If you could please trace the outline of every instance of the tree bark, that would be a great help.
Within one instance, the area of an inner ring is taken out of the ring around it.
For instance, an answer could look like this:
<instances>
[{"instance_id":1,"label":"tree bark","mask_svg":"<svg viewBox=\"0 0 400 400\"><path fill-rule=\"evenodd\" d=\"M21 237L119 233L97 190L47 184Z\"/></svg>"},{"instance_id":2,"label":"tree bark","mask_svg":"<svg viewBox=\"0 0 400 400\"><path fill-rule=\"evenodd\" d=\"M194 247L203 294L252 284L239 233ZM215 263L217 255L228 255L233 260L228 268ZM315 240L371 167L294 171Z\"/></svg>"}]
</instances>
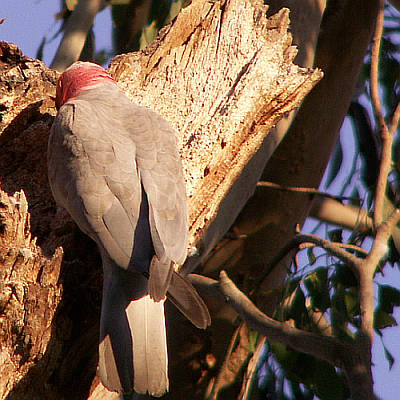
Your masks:
<instances>
[{"instance_id":1,"label":"tree bark","mask_svg":"<svg viewBox=\"0 0 400 400\"><path fill-rule=\"evenodd\" d=\"M190 256L184 271L191 271L225 233L253 191L266 160L251 161L272 127L287 113L297 106L321 76L321 72L297 67L292 62L296 53L288 33L288 10L283 10L266 20L262 0L229 0L217 2L194 0L160 35L151 47L142 52L116 57L109 70L133 101L158 111L171 122L180 133L180 150L184 163L190 207ZM7 322L5 331L1 328L1 359L7 359L7 372L0 377L0 394L6 399L100 398L105 399L114 397L93 379L97 361L98 322L101 297L101 262L95 245L79 231L64 210L56 208L47 181L46 148L48 132L55 114L54 99L57 74L38 61L23 57L15 46L0 42L0 144L3 151L0 157L1 198L0 265L5 278L1 294L1 316ZM170 340L171 376L171 398L200 397L214 373L212 342L209 332L198 331L174 311L169 310L167 323Z\"/></svg>"}]
</instances>

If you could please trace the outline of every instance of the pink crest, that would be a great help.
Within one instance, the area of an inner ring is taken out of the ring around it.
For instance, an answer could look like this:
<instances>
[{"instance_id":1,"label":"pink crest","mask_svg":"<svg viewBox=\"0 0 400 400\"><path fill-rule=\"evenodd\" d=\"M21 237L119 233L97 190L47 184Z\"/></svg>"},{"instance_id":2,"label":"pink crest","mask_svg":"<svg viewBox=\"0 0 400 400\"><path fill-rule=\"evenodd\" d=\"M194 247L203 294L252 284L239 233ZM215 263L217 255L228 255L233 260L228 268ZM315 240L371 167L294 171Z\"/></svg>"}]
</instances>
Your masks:
<instances>
[{"instance_id":1,"label":"pink crest","mask_svg":"<svg viewBox=\"0 0 400 400\"><path fill-rule=\"evenodd\" d=\"M99 65L89 62L76 62L63 72L59 78L56 90L56 108L58 109L69 100L73 99L80 93L82 89L92 86L100 82L108 81L115 83L115 81L107 71Z\"/></svg>"}]
</instances>

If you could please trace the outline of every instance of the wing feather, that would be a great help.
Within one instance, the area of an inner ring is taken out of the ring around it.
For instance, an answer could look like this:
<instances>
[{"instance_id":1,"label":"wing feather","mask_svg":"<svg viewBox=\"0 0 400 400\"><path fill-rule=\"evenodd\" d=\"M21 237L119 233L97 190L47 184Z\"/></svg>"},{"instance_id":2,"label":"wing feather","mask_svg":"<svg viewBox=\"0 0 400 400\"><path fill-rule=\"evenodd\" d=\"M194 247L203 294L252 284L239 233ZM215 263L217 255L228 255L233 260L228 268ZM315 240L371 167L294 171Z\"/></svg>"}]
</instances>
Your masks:
<instances>
[{"instance_id":1,"label":"wing feather","mask_svg":"<svg viewBox=\"0 0 400 400\"><path fill-rule=\"evenodd\" d=\"M50 138L52 151L49 157L49 168L55 172L50 175L50 181L56 200L66 208L83 231L93 238L111 257L121 267L128 268L133 248L135 232L139 214L141 199L141 188L140 179L135 159L135 143L123 132L124 128L113 121L105 110L93 106L92 102L80 99L68 103L61 107L52 130Z\"/></svg>"},{"instance_id":2,"label":"wing feather","mask_svg":"<svg viewBox=\"0 0 400 400\"><path fill-rule=\"evenodd\" d=\"M94 88L66 104L60 109L53 135L62 132L63 139L58 140L57 155L65 171L61 180L58 171L55 191L63 199L60 201L78 223L81 229L97 241L119 265L126 268L130 262L129 257L133 249L135 233L142 200L142 185L146 194L148 202L148 217L152 242L161 268L169 268L171 260L179 265L185 261L187 250L188 216L186 190L181 161L176 144L176 133L169 123L157 113L142 107L136 106L115 87L110 87L106 104L100 100L105 95ZM168 276L167 272L160 272L160 276Z\"/></svg>"},{"instance_id":3,"label":"wing feather","mask_svg":"<svg viewBox=\"0 0 400 400\"><path fill-rule=\"evenodd\" d=\"M167 258L178 264L184 263L187 251L188 215L186 190L180 155L177 150L176 137L176 132L168 122L158 114L150 110L132 105L136 116L135 121L141 120L139 124L130 126L130 131L136 146L136 157L144 188L147 194L150 208L150 225L155 252L160 260Z\"/></svg>"}]
</instances>

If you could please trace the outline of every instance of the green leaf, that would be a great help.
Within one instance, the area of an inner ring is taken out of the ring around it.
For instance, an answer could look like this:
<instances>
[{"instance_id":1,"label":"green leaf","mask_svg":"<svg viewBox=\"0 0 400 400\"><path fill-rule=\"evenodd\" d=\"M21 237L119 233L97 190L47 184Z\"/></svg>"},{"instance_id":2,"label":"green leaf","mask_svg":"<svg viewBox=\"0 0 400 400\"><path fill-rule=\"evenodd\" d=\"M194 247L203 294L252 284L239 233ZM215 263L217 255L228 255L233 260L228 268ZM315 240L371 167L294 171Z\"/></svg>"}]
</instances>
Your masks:
<instances>
[{"instance_id":1,"label":"green leaf","mask_svg":"<svg viewBox=\"0 0 400 400\"><path fill-rule=\"evenodd\" d=\"M311 247L307 249L307 255L309 262L310 265L313 265L316 261L316 256L315 256L313 251L314 249L314 247Z\"/></svg>"},{"instance_id":2,"label":"green leaf","mask_svg":"<svg viewBox=\"0 0 400 400\"><path fill-rule=\"evenodd\" d=\"M348 329L348 324L351 320L348 315L347 310L345 299L346 291L343 286L339 284L336 289L332 298L331 315L331 322L333 330L335 335L343 340L349 341L353 341L355 335Z\"/></svg>"},{"instance_id":3,"label":"green leaf","mask_svg":"<svg viewBox=\"0 0 400 400\"><path fill-rule=\"evenodd\" d=\"M328 268L326 267L318 267L308 275L304 282L307 285L308 284L312 285L310 287L317 287L321 285L319 284L326 284L328 276Z\"/></svg>"},{"instance_id":4,"label":"green leaf","mask_svg":"<svg viewBox=\"0 0 400 400\"><path fill-rule=\"evenodd\" d=\"M389 352L385 345L383 345L385 356L385 357L388 361L389 365L389 370L391 370L395 360L391 353Z\"/></svg>"},{"instance_id":5,"label":"green leaf","mask_svg":"<svg viewBox=\"0 0 400 400\"><path fill-rule=\"evenodd\" d=\"M299 277L296 278L292 279L285 285L282 295L282 299L284 300L287 299L293 295L295 291L299 286L303 280Z\"/></svg>"},{"instance_id":6,"label":"green leaf","mask_svg":"<svg viewBox=\"0 0 400 400\"><path fill-rule=\"evenodd\" d=\"M354 137L358 142L357 148L355 151L359 153L361 162L360 177L365 186L372 189L376 183L377 175L379 171L379 158L378 156L379 152L376 147L375 133L372 127L369 114L365 106L353 100L349 109L349 115L353 124Z\"/></svg>"},{"instance_id":7,"label":"green leaf","mask_svg":"<svg viewBox=\"0 0 400 400\"><path fill-rule=\"evenodd\" d=\"M344 297L347 313L350 318L352 318L356 315L358 315L360 311L359 304L359 300L358 293L356 288L353 288L346 290L345 297Z\"/></svg>"},{"instance_id":8,"label":"green leaf","mask_svg":"<svg viewBox=\"0 0 400 400\"><path fill-rule=\"evenodd\" d=\"M343 242L342 235L343 230L341 229L335 229L328 232L328 234L329 240L335 242Z\"/></svg>"},{"instance_id":9,"label":"green leaf","mask_svg":"<svg viewBox=\"0 0 400 400\"><path fill-rule=\"evenodd\" d=\"M343 155L342 146L340 140L338 140L334 152L332 156L329 164L329 168L326 180L326 187L329 187L330 185L334 180L337 176L340 170L343 160Z\"/></svg>"},{"instance_id":10,"label":"green leaf","mask_svg":"<svg viewBox=\"0 0 400 400\"><path fill-rule=\"evenodd\" d=\"M384 311L389 314L393 314L393 308L396 306L400 306L400 290L388 285L379 285L378 294L378 308Z\"/></svg>"},{"instance_id":11,"label":"green leaf","mask_svg":"<svg viewBox=\"0 0 400 400\"><path fill-rule=\"evenodd\" d=\"M286 303L286 308L284 318L286 319L284 320L293 319L298 327L304 326L305 323L308 319L308 312L305 303L305 297L303 291L299 285L291 297Z\"/></svg>"},{"instance_id":12,"label":"green leaf","mask_svg":"<svg viewBox=\"0 0 400 400\"><path fill-rule=\"evenodd\" d=\"M331 302L330 298L328 276L328 267L320 267L311 272L304 281L305 286L308 291L310 295L312 307L322 311L326 311L330 306Z\"/></svg>"},{"instance_id":13,"label":"green leaf","mask_svg":"<svg viewBox=\"0 0 400 400\"><path fill-rule=\"evenodd\" d=\"M139 40L140 46L140 50L144 49L145 47L151 43L156 36L158 32L158 29L156 25L156 21L153 20L150 24L143 29Z\"/></svg>"},{"instance_id":14,"label":"green leaf","mask_svg":"<svg viewBox=\"0 0 400 400\"><path fill-rule=\"evenodd\" d=\"M44 36L41 41L37 51L36 54L36 58L40 60L43 60L44 47L45 47L47 41L46 36Z\"/></svg>"},{"instance_id":15,"label":"green leaf","mask_svg":"<svg viewBox=\"0 0 400 400\"><path fill-rule=\"evenodd\" d=\"M335 272L332 278L333 283L337 285L337 284L341 284L342 285L346 288L353 287L357 287L357 280L355 276L351 270L346 265L342 264L336 264L335 268Z\"/></svg>"},{"instance_id":16,"label":"green leaf","mask_svg":"<svg viewBox=\"0 0 400 400\"><path fill-rule=\"evenodd\" d=\"M388 327L397 326L397 322L393 316L383 310L379 308L375 310L374 315L374 328L379 332L377 333L381 335L380 330L385 328Z\"/></svg>"},{"instance_id":17,"label":"green leaf","mask_svg":"<svg viewBox=\"0 0 400 400\"><path fill-rule=\"evenodd\" d=\"M314 392L304 386L302 388L299 383L290 381L289 386L291 390L291 399L300 400L312 400L316 397L315 396Z\"/></svg>"},{"instance_id":18,"label":"green leaf","mask_svg":"<svg viewBox=\"0 0 400 400\"><path fill-rule=\"evenodd\" d=\"M66 6L69 11L73 11L78 3L78 0L65 0L65 2Z\"/></svg>"},{"instance_id":19,"label":"green leaf","mask_svg":"<svg viewBox=\"0 0 400 400\"><path fill-rule=\"evenodd\" d=\"M295 351L284 345L277 343L270 343L271 352L277 361L285 371L286 378L292 382L288 385L291 387L294 398L298 399L309 398L309 394L308 389L302 390L298 384L302 384L313 390L321 400L341 400L345 397L344 392L346 391L342 376L335 370L335 368L325 361L317 359L309 355Z\"/></svg>"},{"instance_id":20,"label":"green leaf","mask_svg":"<svg viewBox=\"0 0 400 400\"><path fill-rule=\"evenodd\" d=\"M326 362L318 359L315 371L315 389L316 393L321 400L342 400L344 396L343 397L344 387L344 383L342 377L338 374L333 366Z\"/></svg>"},{"instance_id":21,"label":"green leaf","mask_svg":"<svg viewBox=\"0 0 400 400\"><path fill-rule=\"evenodd\" d=\"M180 11L184 6L185 2L185 0L174 0L176 1L172 1L170 9L168 16L166 20L167 23L171 21L177 16Z\"/></svg>"},{"instance_id":22,"label":"green leaf","mask_svg":"<svg viewBox=\"0 0 400 400\"><path fill-rule=\"evenodd\" d=\"M288 347L279 343L272 342L270 345L271 350L279 364L283 367L286 372L286 377L295 382L299 382L309 386L312 385L314 379L315 359L314 357L295 351Z\"/></svg>"},{"instance_id":23,"label":"green leaf","mask_svg":"<svg viewBox=\"0 0 400 400\"><path fill-rule=\"evenodd\" d=\"M250 330L249 335L249 350L253 353L255 353L257 345L258 337L259 339L259 334L258 332L254 330Z\"/></svg>"}]
</instances>

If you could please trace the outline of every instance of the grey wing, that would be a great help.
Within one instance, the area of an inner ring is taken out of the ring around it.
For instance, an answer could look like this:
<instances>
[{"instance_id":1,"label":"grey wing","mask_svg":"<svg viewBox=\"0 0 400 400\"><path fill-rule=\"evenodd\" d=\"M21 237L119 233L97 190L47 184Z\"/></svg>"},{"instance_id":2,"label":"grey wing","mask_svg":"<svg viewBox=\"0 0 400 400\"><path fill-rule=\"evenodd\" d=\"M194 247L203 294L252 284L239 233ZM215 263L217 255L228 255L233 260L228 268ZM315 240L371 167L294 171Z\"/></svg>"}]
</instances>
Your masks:
<instances>
[{"instance_id":1,"label":"grey wing","mask_svg":"<svg viewBox=\"0 0 400 400\"><path fill-rule=\"evenodd\" d=\"M63 106L59 111L51 130L48 159L50 184L56 201L66 208L81 229L95 240L102 249L119 265L124 268L129 267L134 241L135 231L138 219L141 201L141 186L135 159L135 144L124 135L119 135L114 121L100 110L93 110L89 102L76 100ZM114 133L110 139L110 132Z\"/></svg>"},{"instance_id":2,"label":"grey wing","mask_svg":"<svg viewBox=\"0 0 400 400\"><path fill-rule=\"evenodd\" d=\"M160 115L150 110L134 105L135 115L135 123L131 128L136 146L136 157L143 185L148 197L150 226L154 248L158 259L164 262L172 261L179 264L183 263L186 257L187 251L188 221L188 211L186 191L181 159L177 149L176 138L176 133L169 123Z\"/></svg>"}]
</instances>

